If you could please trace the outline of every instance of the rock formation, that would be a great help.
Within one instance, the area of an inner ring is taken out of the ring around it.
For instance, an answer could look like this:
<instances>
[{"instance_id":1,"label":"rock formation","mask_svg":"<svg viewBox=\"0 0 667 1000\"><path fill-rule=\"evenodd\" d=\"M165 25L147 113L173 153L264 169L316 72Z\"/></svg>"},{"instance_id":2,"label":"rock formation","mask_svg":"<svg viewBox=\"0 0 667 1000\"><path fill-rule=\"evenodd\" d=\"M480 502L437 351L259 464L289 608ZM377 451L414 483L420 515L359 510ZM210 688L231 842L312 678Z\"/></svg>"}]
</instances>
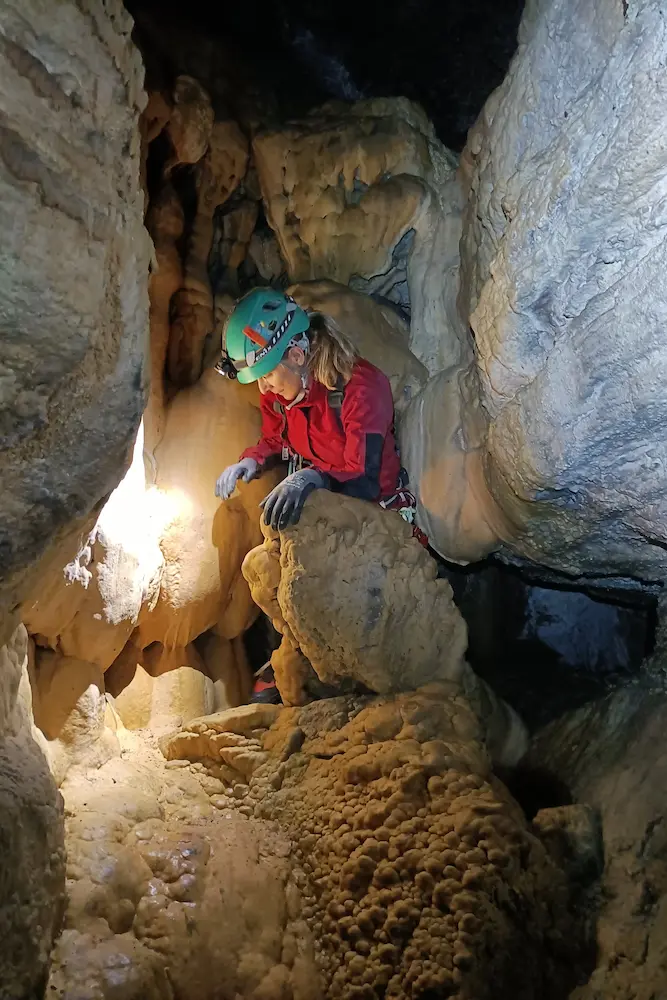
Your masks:
<instances>
[{"instance_id":1,"label":"rock formation","mask_svg":"<svg viewBox=\"0 0 667 1000\"><path fill-rule=\"evenodd\" d=\"M598 0L584 7L576 0L556 5L530 0L522 21L518 50L504 83L490 98L468 140L461 162L466 196L462 249L460 305L473 330L481 403L490 420L484 463L486 482L507 524L501 535L511 553L574 574L601 574L664 579L667 514L665 507L666 447L662 430L667 415L663 384L667 355L664 348L666 248L661 236L665 223L663 145L666 94L660 68L667 39L662 7L658 2L608 4ZM436 518L440 504L431 492L428 499ZM431 447L430 468L437 463L436 447Z\"/></svg>"},{"instance_id":2,"label":"rock formation","mask_svg":"<svg viewBox=\"0 0 667 1000\"><path fill-rule=\"evenodd\" d=\"M375 100L343 106L332 103L297 124L259 133L252 144L268 218L277 235L291 281L325 278L351 284L360 290L379 293L411 311L411 349L432 372L467 357L466 331L455 307L462 202L455 176L455 157L441 145L421 109L407 100Z\"/></svg>"},{"instance_id":3,"label":"rock formation","mask_svg":"<svg viewBox=\"0 0 667 1000\"><path fill-rule=\"evenodd\" d=\"M248 142L234 121L214 123L208 151L196 168L196 186L197 208L191 227L188 249L185 259L183 287L174 296L168 363L169 376L175 385L190 385L201 375L205 337L214 331L213 297L207 270L208 259L213 237L213 217L215 209L224 202L235 189L244 176L248 159Z\"/></svg>"},{"instance_id":4,"label":"rock formation","mask_svg":"<svg viewBox=\"0 0 667 1000\"><path fill-rule=\"evenodd\" d=\"M205 706L226 708L225 690L233 700L247 690L245 662L230 645L252 622L257 612L240 569L244 555L260 541L259 502L277 481L273 472L250 484L240 484L235 497L223 504L213 495L216 477L259 433L260 419L255 388L233 384L210 370L194 386L178 394L167 407L162 438L149 468L155 480L146 482L142 433L138 436L131 468L104 508L90 537L64 573L62 565L55 565L23 609L23 620L37 641L36 678L44 673L42 684L67 684L72 658L80 664L80 679L104 674L114 664L113 695L129 684L139 668L135 697L145 704L143 668L155 679L168 669L195 665L207 678L191 675L196 709L188 715L201 714ZM205 666L189 644L212 628L218 633L218 647ZM217 682L219 701L203 690ZM63 679L53 680L59 662Z\"/></svg>"},{"instance_id":5,"label":"rock formation","mask_svg":"<svg viewBox=\"0 0 667 1000\"><path fill-rule=\"evenodd\" d=\"M487 419L480 404L478 375L473 365L457 365L436 374L408 406L399 427L399 442L402 461L409 473L410 482L418 501L417 520L433 548L450 561L465 564L479 560L498 547L501 537L509 538L511 533L505 517L490 490L486 478L486 464L488 452Z\"/></svg>"},{"instance_id":6,"label":"rock formation","mask_svg":"<svg viewBox=\"0 0 667 1000\"><path fill-rule=\"evenodd\" d=\"M181 201L171 183L165 182L151 201L146 223L155 247L156 267L149 281L150 314L150 363L151 379L149 399L144 415L144 449L152 454L162 435L164 427L164 417L167 400L165 372L171 327L171 300L183 283L183 265L178 247L185 225L184 211Z\"/></svg>"},{"instance_id":7,"label":"rock formation","mask_svg":"<svg viewBox=\"0 0 667 1000\"><path fill-rule=\"evenodd\" d=\"M602 825L605 864L601 887L602 897L597 930L598 962L589 982L573 994L574 1000L599 1000L626 995L642 1000L659 994L664 987L667 959L664 942L667 923L665 853L665 826L661 792L667 772L663 733L667 716L667 704L661 675L664 668L664 650L637 684L627 686L552 723L536 736L525 766L536 771L539 780L548 774L562 783L577 801L589 803L599 811Z\"/></svg>"},{"instance_id":8,"label":"rock formation","mask_svg":"<svg viewBox=\"0 0 667 1000\"><path fill-rule=\"evenodd\" d=\"M12 629L6 611L14 608L29 584L25 574L50 545L115 487L128 456L145 401L144 350L148 319L147 281L150 243L143 225L143 196L139 181L140 141L137 118L145 100L141 59L129 38L131 22L120 0L94 0L83 9L69 0L45 31L43 5L28 0L17 14L12 5L0 12L0 23L6 44L0 57L3 82L3 129L0 186L5 252L0 263L3 310L2 398L0 470L2 474L0 615L4 640Z\"/></svg>"},{"instance_id":9,"label":"rock formation","mask_svg":"<svg viewBox=\"0 0 667 1000\"><path fill-rule=\"evenodd\" d=\"M667 758L664 751L664 730L667 719L667 705L663 686L648 675L638 684L628 686L549 725L534 741L525 767L537 769L538 780L544 781L545 772L559 780L576 800L588 803L599 812L604 841L605 866L601 889L602 899L597 928L598 964L588 983L573 993L573 1000L599 1000L626 995L641 1000L648 1000L664 989L667 960L665 949L667 872L665 866L665 826L661 791L667 778Z\"/></svg>"},{"instance_id":10,"label":"rock formation","mask_svg":"<svg viewBox=\"0 0 667 1000\"><path fill-rule=\"evenodd\" d=\"M263 524L265 543L247 554L242 567L256 603L262 608L289 645L302 651L321 680L328 684L349 678L376 692L410 690L435 679L460 679L467 639L465 624L453 603L449 582L436 579L437 566L413 535L411 527L397 513L357 500L318 490L308 501L298 525L278 533ZM279 672L278 681L282 691L283 682Z\"/></svg>"},{"instance_id":11,"label":"rock formation","mask_svg":"<svg viewBox=\"0 0 667 1000\"><path fill-rule=\"evenodd\" d=\"M344 333L349 337L361 356L382 370L391 383L395 409L399 420L410 401L427 382L428 371L408 348L409 328L393 308L331 280L314 280L290 286L289 291L300 305L307 309L324 313L334 318Z\"/></svg>"},{"instance_id":12,"label":"rock formation","mask_svg":"<svg viewBox=\"0 0 667 1000\"><path fill-rule=\"evenodd\" d=\"M46 7L29 1L0 13L4 78L0 188L6 248L0 264L5 350L0 364L3 498L0 513L0 828L5 854L0 884L0 995L16 1000L43 996L64 911L63 789L69 897L48 986L61 1000L298 1000L460 997L561 1000L656 996L664 980L662 819L646 789L660 777L664 699L641 684L546 730L532 753L601 814L607 856L598 937L599 965L591 980L593 900L585 895L600 872L599 822L594 808L571 804L541 810L529 821L492 769L513 768L525 749L525 727L466 664L466 629L449 585L398 515L320 490L309 499L297 528L260 530L258 505L280 475L272 471L220 504L213 491L216 477L260 432L257 390L220 379L209 363L235 295L257 280L287 286L304 306L329 313L391 381L404 461L419 497L419 520L437 551L464 564L495 550L569 572L663 579L665 538L662 368L664 54L667 38L659 4L528 0L517 57L470 135L458 168L420 109L404 99L332 104L285 126L256 109L237 123L224 90L175 61L147 102L129 20L120 0L63 1L45 29ZM242 640L260 606L283 636L272 660L285 707L244 705L252 682ZM310 701L325 684L341 696ZM209 38L204 63L217 58Z\"/></svg>"},{"instance_id":13,"label":"rock formation","mask_svg":"<svg viewBox=\"0 0 667 1000\"><path fill-rule=\"evenodd\" d=\"M373 699L337 698L295 710L258 706L197 721L161 744L168 759L204 762L210 775L225 775L229 785L235 772L241 811L259 821L274 820L293 843L293 871L304 938L314 950L320 988L307 996L353 998L452 996L481 998L503 996L565 997L587 961L586 936L571 932L579 918L571 908L565 878L524 820L520 810L490 771L480 724L457 684L450 682L414 693ZM283 972L289 986L281 996L302 997Z\"/></svg>"},{"instance_id":14,"label":"rock formation","mask_svg":"<svg viewBox=\"0 0 667 1000\"><path fill-rule=\"evenodd\" d=\"M175 79L173 91L173 105L166 123L167 133L174 153L166 165L169 173L178 164L196 164L204 157L212 139L215 115L209 94L199 81L191 76L181 75ZM153 137L157 137L154 129Z\"/></svg>"},{"instance_id":15,"label":"rock formation","mask_svg":"<svg viewBox=\"0 0 667 1000\"><path fill-rule=\"evenodd\" d=\"M24 626L15 629L18 605L41 578L49 563L76 546L77 533L89 531L99 503L116 486L128 461L146 396L144 353L148 324L149 239L143 225L143 194L140 184L139 114L145 102L142 61L130 40L131 21L121 2L62 3L46 26L44 4L6 4L0 12L2 96L2 135L0 161L0 212L4 236L0 267L2 342L0 365L0 471L2 478L0 518L0 824L4 855L0 883L0 995L11 999L43 995L51 946L60 926L64 889L62 805L46 760L46 742L32 725L28 671L28 640Z\"/></svg>"},{"instance_id":16,"label":"rock formation","mask_svg":"<svg viewBox=\"0 0 667 1000\"><path fill-rule=\"evenodd\" d=\"M131 1000L167 1000L178 995L193 1000L236 1000L237 996L263 998L291 996L317 1000L309 984L316 982L311 943L300 915L300 895L291 873L290 844L283 833L232 808L239 800L229 782L205 772L203 767L167 766L150 742L121 728L119 734L125 753L83 777L71 775L62 787L65 803L70 890L64 930L55 949L49 989L58 997L93 996Z\"/></svg>"},{"instance_id":17,"label":"rock formation","mask_svg":"<svg viewBox=\"0 0 667 1000\"><path fill-rule=\"evenodd\" d=\"M30 688L28 677L28 636L21 624L0 651L0 835L3 846L3 861L0 877L0 932L3 941L0 951L0 994L8 999L42 995L47 980L50 951L60 926L64 908L65 873L62 802L54 784L45 755L38 745L39 734L33 731Z\"/></svg>"}]
</instances>

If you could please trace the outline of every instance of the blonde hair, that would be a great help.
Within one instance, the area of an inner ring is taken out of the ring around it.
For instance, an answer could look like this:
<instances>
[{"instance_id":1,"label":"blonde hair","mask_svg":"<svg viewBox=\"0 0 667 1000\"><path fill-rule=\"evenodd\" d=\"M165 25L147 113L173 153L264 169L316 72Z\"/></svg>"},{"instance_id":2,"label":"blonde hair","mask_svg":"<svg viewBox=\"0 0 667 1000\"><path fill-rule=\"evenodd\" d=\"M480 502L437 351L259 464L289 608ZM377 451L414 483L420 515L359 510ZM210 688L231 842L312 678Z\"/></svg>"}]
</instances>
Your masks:
<instances>
[{"instance_id":1,"label":"blonde hair","mask_svg":"<svg viewBox=\"0 0 667 1000\"><path fill-rule=\"evenodd\" d=\"M309 313L310 327L308 331L309 349L306 360L306 365L311 376L327 388L332 390L340 387L340 383L346 384L350 379L359 356L354 346L332 317L321 313Z\"/></svg>"}]
</instances>

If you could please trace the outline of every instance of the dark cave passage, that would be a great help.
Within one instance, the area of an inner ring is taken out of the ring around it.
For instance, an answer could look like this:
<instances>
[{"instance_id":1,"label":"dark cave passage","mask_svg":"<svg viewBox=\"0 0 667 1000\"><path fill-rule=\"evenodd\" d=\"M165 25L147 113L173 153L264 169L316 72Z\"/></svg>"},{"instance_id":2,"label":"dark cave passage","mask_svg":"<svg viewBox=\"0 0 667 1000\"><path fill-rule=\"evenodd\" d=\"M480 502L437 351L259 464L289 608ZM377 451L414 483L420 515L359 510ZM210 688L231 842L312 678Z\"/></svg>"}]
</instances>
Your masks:
<instances>
[{"instance_id":1,"label":"dark cave passage","mask_svg":"<svg viewBox=\"0 0 667 1000\"><path fill-rule=\"evenodd\" d=\"M145 51L148 38L154 43L158 24L163 38L182 24L210 36L210 52L200 52L199 78L207 78L206 62L235 83L236 94L228 93L229 100L237 101L244 86L255 88L274 104L279 118L300 115L329 99L349 101L363 98L405 96L421 104L434 124L441 140L454 151L462 149L467 133L492 90L501 83L516 47L518 25L524 0L475 0L464 5L452 0L415 0L359 5L346 0L333 5L317 0L253 0L249 3L221 7L197 0L185 8L176 0L127 0L126 6L137 21L137 39ZM184 47L177 56L171 47L168 58L176 72L194 72L194 66L173 66L174 60L188 58Z\"/></svg>"}]
</instances>

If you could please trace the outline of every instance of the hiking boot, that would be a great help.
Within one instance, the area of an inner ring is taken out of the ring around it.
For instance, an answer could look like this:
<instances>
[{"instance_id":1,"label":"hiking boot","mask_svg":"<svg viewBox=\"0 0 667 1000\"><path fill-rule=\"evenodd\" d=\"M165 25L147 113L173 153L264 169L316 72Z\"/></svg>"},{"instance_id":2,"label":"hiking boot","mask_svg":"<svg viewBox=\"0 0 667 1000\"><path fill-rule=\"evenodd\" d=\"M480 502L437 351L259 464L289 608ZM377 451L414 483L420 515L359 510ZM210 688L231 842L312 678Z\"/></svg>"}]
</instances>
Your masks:
<instances>
[{"instance_id":1,"label":"hiking boot","mask_svg":"<svg viewBox=\"0 0 667 1000\"><path fill-rule=\"evenodd\" d=\"M274 671L269 660L262 668L255 673L255 681L249 704L272 704L279 705L283 703L275 681Z\"/></svg>"}]
</instances>

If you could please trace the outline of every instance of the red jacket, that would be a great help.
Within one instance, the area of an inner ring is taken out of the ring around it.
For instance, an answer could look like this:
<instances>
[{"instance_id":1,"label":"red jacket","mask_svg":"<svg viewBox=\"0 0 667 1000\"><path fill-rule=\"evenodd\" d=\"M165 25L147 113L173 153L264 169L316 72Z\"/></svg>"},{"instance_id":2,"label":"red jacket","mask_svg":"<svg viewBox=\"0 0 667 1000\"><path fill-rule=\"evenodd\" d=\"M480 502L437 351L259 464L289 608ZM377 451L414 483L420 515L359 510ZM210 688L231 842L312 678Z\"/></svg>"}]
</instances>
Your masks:
<instances>
[{"instance_id":1,"label":"red jacket","mask_svg":"<svg viewBox=\"0 0 667 1000\"><path fill-rule=\"evenodd\" d=\"M241 457L252 457L262 465L270 458L281 457L284 445L293 453L302 457L316 469L329 475L334 491L375 501L396 491L400 468L394 432L394 410L390 382L378 368L361 359L355 365L351 379L345 387L340 409L331 406L329 390L319 382L312 383L304 399L287 409L289 403L269 391L261 397L262 435L258 444L245 450Z\"/></svg>"}]
</instances>

